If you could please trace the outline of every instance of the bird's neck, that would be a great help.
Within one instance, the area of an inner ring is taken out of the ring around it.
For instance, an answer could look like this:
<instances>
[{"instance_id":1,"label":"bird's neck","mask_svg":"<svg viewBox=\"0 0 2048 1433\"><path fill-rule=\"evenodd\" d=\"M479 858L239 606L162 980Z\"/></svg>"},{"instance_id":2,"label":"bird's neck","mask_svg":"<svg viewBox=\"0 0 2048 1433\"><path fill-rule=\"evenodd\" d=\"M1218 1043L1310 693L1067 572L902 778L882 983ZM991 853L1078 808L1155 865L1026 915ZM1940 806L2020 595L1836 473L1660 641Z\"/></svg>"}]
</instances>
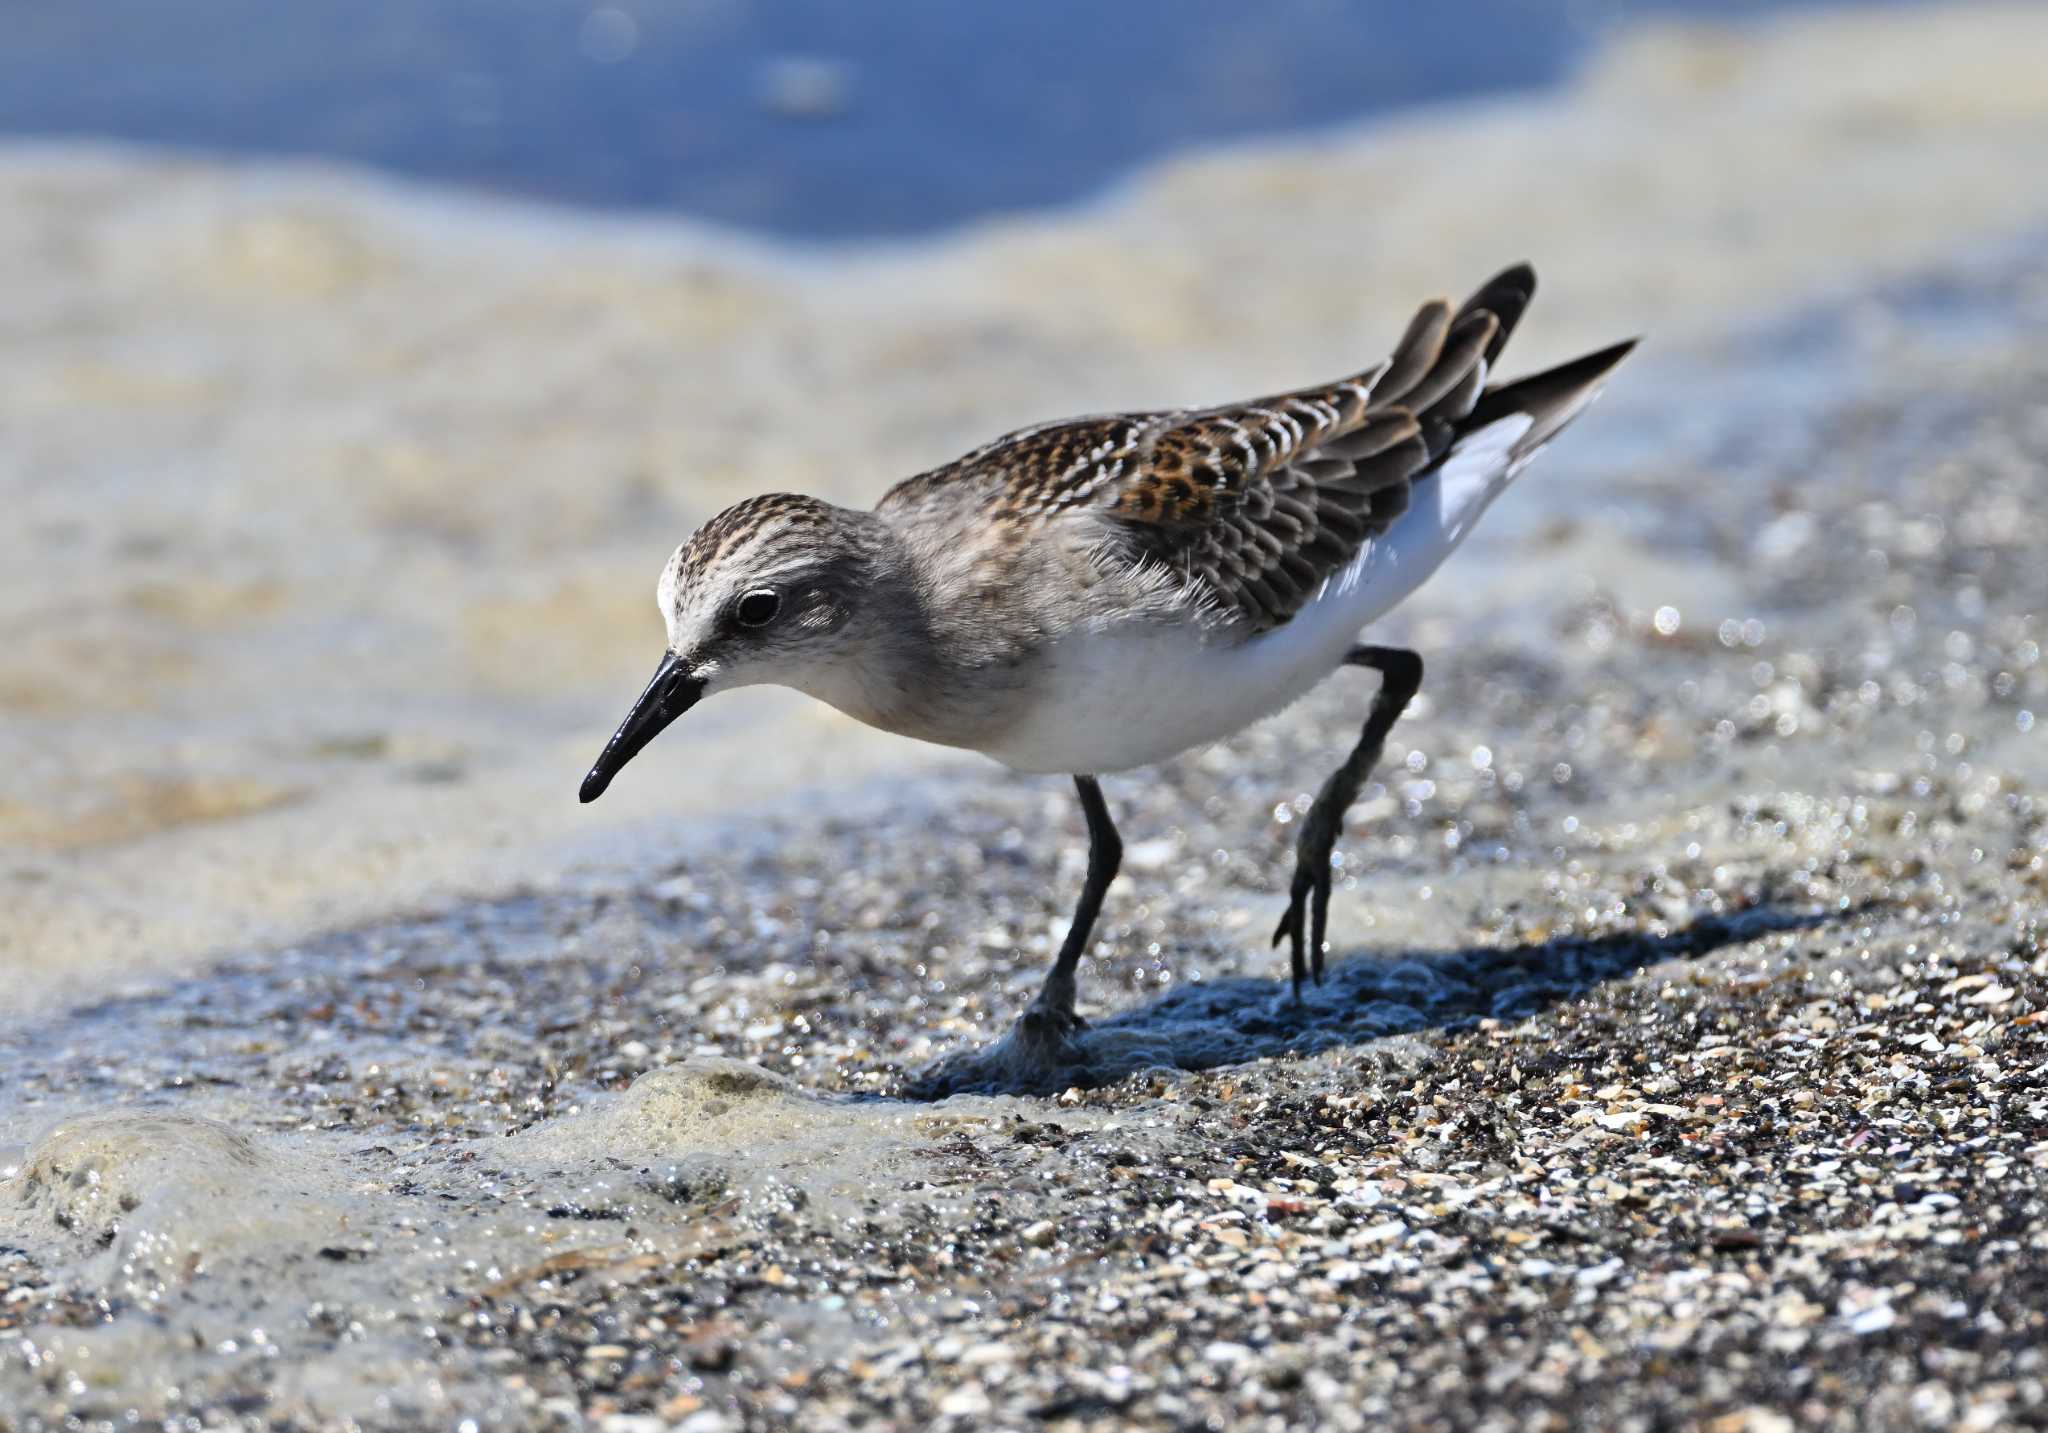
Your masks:
<instances>
[{"instance_id":1,"label":"bird's neck","mask_svg":"<svg viewBox=\"0 0 2048 1433\"><path fill-rule=\"evenodd\" d=\"M867 548L871 577L860 603L851 640L803 674L799 689L868 725L906 736L950 746L977 748L988 738L991 716L988 694L1003 685L1008 660L992 624L963 617L961 604L948 600L949 558L943 549L913 547L895 526L873 514L862 514L860 538Z\"/></svg>"}]
</instances>

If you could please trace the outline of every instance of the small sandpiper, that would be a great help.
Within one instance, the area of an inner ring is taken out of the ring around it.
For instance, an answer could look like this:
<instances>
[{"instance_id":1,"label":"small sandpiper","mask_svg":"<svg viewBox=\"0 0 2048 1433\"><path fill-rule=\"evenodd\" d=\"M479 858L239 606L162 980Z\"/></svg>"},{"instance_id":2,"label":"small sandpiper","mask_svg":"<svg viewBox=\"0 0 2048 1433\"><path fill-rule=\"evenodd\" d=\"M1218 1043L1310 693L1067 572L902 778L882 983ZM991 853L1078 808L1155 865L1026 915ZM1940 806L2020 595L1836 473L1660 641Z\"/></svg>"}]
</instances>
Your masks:
<instances>
[{"instance_id":1,"label":"small sandpiper","mask_svg":"<svg viewBox=\"0 0 2048 1433\"><path fill-rule=\"evenodd\" d=\"M1522 264L1502 272L1457 309L1442 298L1423 304L1387 362L1332 384L1221 407L1077 418L1026 428L897 485L865 513L793 493L753 497L716 514L669 558L656 589L669 643L655 674L584 780L580 799L591 802L653 737L708 694L760 682L788 685L879 729L986 754L1020 772L1072 775L1091 837L1086 877L1071 926L1040 992L1012 1031L1004 1061L1026 1073L1074 1063L1076 971L1122 852L1097 776L1144 766L1220 739L1287 706L1340 666L1372 667L1382 678L1356 746L1325 782L1299 829L1290 901L1272 940L1290 942L1294 988L1322 976L1332 851L1348 809L1423 675L1419 654L1356 639L1432 574L1531 458L1590 402L1634 340L1506 385L1488 386L1493 366L1535 290L1534 270Z\"/></svg>"}]
</instances>

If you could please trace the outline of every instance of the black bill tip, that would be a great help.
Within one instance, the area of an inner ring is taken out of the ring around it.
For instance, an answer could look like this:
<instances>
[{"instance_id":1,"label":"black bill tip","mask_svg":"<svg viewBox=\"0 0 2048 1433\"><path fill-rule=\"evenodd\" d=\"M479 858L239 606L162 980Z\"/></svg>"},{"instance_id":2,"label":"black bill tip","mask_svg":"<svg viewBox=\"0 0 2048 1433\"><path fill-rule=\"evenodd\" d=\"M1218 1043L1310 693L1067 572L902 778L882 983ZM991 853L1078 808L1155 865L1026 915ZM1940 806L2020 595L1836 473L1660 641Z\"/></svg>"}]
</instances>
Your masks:
<instances>
[{"instance_id":1,"label":"black bill tip","mask_svg":"<svg viewBox=\"0 0 2048 1433\"><path fill-rule=\"evenodd\" d=\"M674 653L666 654L653 677L586 776L580 788L580 801L587 804L602 795L616 774L662 730L702 698L705 686Z\"/></svg>"}]
</instances>

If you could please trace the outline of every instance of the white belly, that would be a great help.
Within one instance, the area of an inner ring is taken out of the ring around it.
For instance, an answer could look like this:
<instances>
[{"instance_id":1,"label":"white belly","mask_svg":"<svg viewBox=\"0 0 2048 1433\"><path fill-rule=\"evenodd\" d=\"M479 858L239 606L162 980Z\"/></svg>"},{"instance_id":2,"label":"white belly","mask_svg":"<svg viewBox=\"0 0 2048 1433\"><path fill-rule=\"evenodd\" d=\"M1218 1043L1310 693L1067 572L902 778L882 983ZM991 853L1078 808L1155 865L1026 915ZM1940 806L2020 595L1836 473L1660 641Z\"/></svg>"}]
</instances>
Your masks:
<instances>
[{"instance_id":1,"label":"white belly","mask_svg":"<svg viewBox=\"0 0 2048 1433\"><path fill-rule=\"evenodd\" d=\"M1246 640L1188 623L1141 622L1075 634L1061 641L1028 710L986 753L1016 770L1038 773L1106 773L1151 764L1225 737L1294 703L1340 664L1362 629L1392 609L1435 571L1527 459L1509 452L1530 425L1526 415L1513 415L1463 439L1434 475L1418 483L1410 509L1284 626Z\"/></svg>"}]
</instances>

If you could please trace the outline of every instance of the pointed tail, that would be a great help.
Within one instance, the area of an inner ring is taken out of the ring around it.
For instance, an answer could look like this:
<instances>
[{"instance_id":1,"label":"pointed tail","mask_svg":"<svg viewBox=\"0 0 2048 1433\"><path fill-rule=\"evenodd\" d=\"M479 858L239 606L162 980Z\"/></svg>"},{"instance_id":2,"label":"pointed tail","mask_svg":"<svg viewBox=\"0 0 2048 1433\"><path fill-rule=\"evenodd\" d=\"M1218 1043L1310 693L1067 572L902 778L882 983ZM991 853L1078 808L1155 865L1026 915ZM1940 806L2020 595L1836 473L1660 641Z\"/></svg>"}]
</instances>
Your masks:
<instances>
[{"instance_id":1,"label":"pointed tail","mask_svg":"<svg viewBox=\"0 0 2048 1433\"><path fill-rule=\"evenodd\" d=\"M1560 432L1594 400L1614 368L1633 350L1639 340L1632 338L1537 374L1486 390L1458 427L1461 433L1472 433L1508 416L1527 415L1531 420L1529 428L1516 439L1511 453L1514 460L1526 460Z\"/></svg>"}]
</instances>

